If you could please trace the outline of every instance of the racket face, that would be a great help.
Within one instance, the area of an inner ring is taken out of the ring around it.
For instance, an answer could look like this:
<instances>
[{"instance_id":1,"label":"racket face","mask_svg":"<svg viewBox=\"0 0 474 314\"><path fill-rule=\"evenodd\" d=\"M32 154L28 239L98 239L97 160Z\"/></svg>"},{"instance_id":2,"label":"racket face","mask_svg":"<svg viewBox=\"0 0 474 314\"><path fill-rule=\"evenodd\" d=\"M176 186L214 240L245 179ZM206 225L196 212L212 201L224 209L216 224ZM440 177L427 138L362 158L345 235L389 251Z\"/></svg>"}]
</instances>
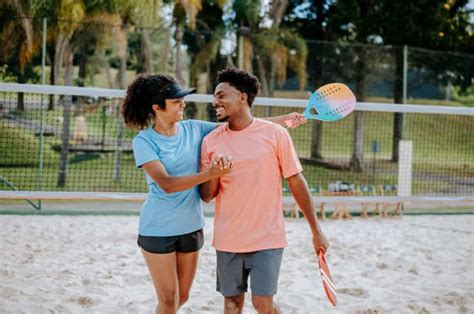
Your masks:
<instances>
[{"instance_id":1,"label":"racket face","mask_svg":"<svg viewBox=\"0 0 474 314\"><path fill-rule=\"evenodd\" d=\"M320 270L320 274L322 278L323 283L323 287L329 300L335 307L337 303L337 298L334 285L333 284L331 275L327 266L323 251L319 251L318 256L318 261Z\"/></svg>"},{"instance_id":2,"label":"racket face","mask_svg":"<svg viewBox=\"0 0 474 314\"><path fill-rule=\"evenodd\" d=\"M305 117L311 119L315 119L323 121L338 121L350 114L355 109L356 99L353 93L345 84L339 83L330 83L319 88L314 92L311 95L304 113Z\"/></svg>"}]
</instances>

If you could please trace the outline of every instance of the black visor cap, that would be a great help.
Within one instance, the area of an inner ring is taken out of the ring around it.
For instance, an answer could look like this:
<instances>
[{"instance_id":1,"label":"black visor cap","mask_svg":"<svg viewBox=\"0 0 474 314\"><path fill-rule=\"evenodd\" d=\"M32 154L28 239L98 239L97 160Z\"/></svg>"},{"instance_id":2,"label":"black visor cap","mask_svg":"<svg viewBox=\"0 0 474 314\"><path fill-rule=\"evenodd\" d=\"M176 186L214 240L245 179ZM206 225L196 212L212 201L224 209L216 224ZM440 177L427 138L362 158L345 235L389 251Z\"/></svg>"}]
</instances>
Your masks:
<instances>
[{"instance_id":1,"label":"black visor cap","mask_svg":"<svg viewBox=\"0 0 474 314\"><path fill-rule=\"evenodd\" d=\"M195 92L197 88L186 89L182 88L178 83L173 83L163 91L163 95L165 99L175 99L184 97Z\"/></svg>"},{"instance_id":2,"label":"black visor cap","mask_svg":"<svg viewBox=\"0 0 474 314\"><path fill-rule=\"evenodd\" d=\"M197 88L186 89L182 88L177 82L174 82L164 87L160 92L160 94L154 96L151 103L155 104L162 103L167 99L176 99L184 97L190 94L195 93L196 89Z\"/></svg>"}]
</instances>

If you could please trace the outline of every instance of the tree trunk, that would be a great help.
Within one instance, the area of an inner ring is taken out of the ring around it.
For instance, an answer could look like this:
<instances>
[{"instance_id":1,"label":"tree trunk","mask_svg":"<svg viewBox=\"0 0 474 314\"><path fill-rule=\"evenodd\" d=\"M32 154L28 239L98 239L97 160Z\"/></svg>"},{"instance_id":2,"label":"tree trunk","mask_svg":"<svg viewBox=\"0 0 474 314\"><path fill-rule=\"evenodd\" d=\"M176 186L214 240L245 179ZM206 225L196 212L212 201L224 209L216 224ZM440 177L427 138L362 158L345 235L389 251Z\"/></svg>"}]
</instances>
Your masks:
<instances>
[{"instance_id":1,"label":"tree trunk","mask_svg":"<svg viewBox=\"0 0 474 314\"><path fill-rule=\"evenodd\" d=\"M19 92L17 96L17 110L20 111L24 111L25 108L24 103L24 93L20 92Z\"/></svg>"},{"instance_id":2,"label":"tree trunk","mask_svg":"<svg viewBox=\"0 0 474 314\"><path fill-rule=\"evenodd\" d=\"M65 96L63 99L63 120L62 143L60 157L59 174L57 183L58 187L65 187L67 180L67 168L68 164L69 144L70 133L71 119L71 114L72 96ZM73 54L69 45L65 50L66 69L65 73L65 77L64 81L66 86L72 86L73 78Z\"/></svg>"},{"instance_id":3,"label":"tree trunk","mask_svg":"<svg viewBox=\"0 0 474 314\"><path fill-rule=\"evenodd\" d=\"M51 53L50 72L50 85L55 85L56 82L55 77L55 72L54 68L55 64L55 53ZM52 94L49 95L48 111L53 111L55 108L55 102L54 95Z\"/></svg>"},{"instance_id":4,"label":"tree trunk","mask_svg":"<svg viewBox=\"0 0 474 314\"><path fill-rule=\"evenodd\" d=\"M17 13L20 18L20 20L25 36L25 42L28 58L28 59L32 56L33 46L33 30L32 19L26 18L28 14L24 9L22 5L22 1L18 0L12 0L12 3L16 9ZM24 64L20 65L23 66Z\"/></svg>"},{"instance_id":5,"label":"tree trunk","mask_svg":"<svg viewBox=\"0 0 474 314\"><path fill-rule=\"evenodd\" d=\"M81 87L85 87L85 82L87 75L87 58L85 54L81 54L79 55L78 74L77 85ZM75 109L76 116L84 115L83 98L84 97L78 97L76 103L75 101L76 111Z\"/></svg>"},{"instance_id":6,"label":"tree trunk","mask_svg":"<svg viewBox=\"0 0 474 314\"><path fill-rule=\"evenodd\" d=\"M83 54L82 53L79 57L78 74L78 86L82 87L85 86L85 82L87 74L87 59L85 55Z\"/></svg>"},{"instance_id":7,"label":"tree trunk","mask_svg":"<svg viewBox=\"0 0 474 314\"><path fill-rule=\"evenodd\" d=\"M261 96L266 97L270 97L268 77L267 72L265 69L265 64L264 59L261 54L257 52L256 59L257 66L260 80L261 84ZM264 113L264 117L268 117L272 116L272 107L270 106L265 106Z\"/></svg>"},{"instance_id":8,"label":"tree trunk","mask_svg":"<svg viewBox=\"0 0 474 314\"><path fill-rule=\"evenodd\" d=\"M166 31L165 38L166 42L164 45L162 56L160 69L158 71L162 73L167 73L168 65L169 49L170 45L168 41L169 36L168 31Z\"/></svg>"},{"instance_id":9,"label":"tree trunk","mask_svg":"<svg viewBox=\"0 0 474 314\"><path fill-rule=\"evenodd\" d=\"M321 159L323 158L321 153L322 149L322 141L323 125L322 121L316 120L312 120L311 127L312 127L311 132L311 143L310 158L313 159Z\"/></svg>"},{"instance_id":10,"label":"tree trunk","mask_svg":"<svg viewBox=\"0 0 474 314\"><path fill-rule=\"evenodd\" d=\"M115 87L114 80L110 72L110 66L109 62L105 62L105 66L106 76L109 88L114 89Z\"/></svg>"},{"instance_id":11,"label":"tree trunk","mask_svg":"<svg viewBox=\"0 0 474 314\"><path fill-rule=\"evenodd\" d=\"M122 151L121 147L122 143L124 127L120 108L118 108L117 113L117 133L116 144L115 157L113 177L114 182L121 182L121 173ZM122 41L120 44L119 52L120 51L119 57L120 61L119 76L119 89L125 89L126 85L126 70L127 60L128 38L128 25L125 23L121 30L122 34Z\"/></svg>"},{"instance_id":12,"label":"tree trunk","mask_svg":"<svg viewBox=\"0 0 474 314\"><path fill-rule=\"evenodd\" d=\"M395 68L394 91L394 103L403 103L403 50L398 48L395 52ZM399 142L402 138L403 132L403 123L404 115L401 113L394 113L393 133L392 146L392 156L391 160L394 162L398 162L399 158Z\"/></svg>"},{"instance_id":13,"label":"tree trunk","mask_svg":"<svg viewBox=\"0 0 474 314\"><path fill-rule=\"evenodd\" d=\"M19 111L23 111L25 110L24 97L24 93L19 92L17 96L17 110ZM18 75L18 83L22 84L25 83L25 78L24 74L20 71Z\"/></svg>"},{"instance_id":14,"label":"tree trunk","mask_svg":"<svg viewBox=\"0 0 474 314\"><path fill-rule=\"evenodd\" d=\"M311 132L312 136L311 141L311 145L310 158L323 159L322 150L323 128L323 122L316 120L312 120L312 130ZM316 56L315 61L314 73L315 83L315 89L323 84L322 78L323 76L323 64L320 58Z\"/></svg>"},{"instance_id":15,"label":"tree trunk","mask_svg":"<svg viewBox=\"0 0 474 314\"><path fill-rule=\"evenodd\" d=\"M68 46L68 39L62 34L61 33L58 37L56 44L55 52L53 69L54 73L54 77L58 81L54 83L59 83L60 73L61 75L61 70L63 62L64 51L66 46Z\"/></svg>"},{"instance_id":16,"label":"tree trunk","mask_svg":"<svg viewBox=\"0 0 474 314\"><path fill-rule=\"evenodd\" d=\"M364 156L363 152L364 144L364 113L357 111L355 115L354 128L353 149L351 159L349 163L350 168L354 171L358 172L362 172L364 168ZM360 58L356 65L357 78L356 87L356 98L360 101L365 101L365 90L367 67L367 57L366 53L363 48L359 50L359 54Z\"/></svg>"},{"instance_id":17,"label":"tree trunk","mask_svg":"<svg viewBox=\"0 0 474 314\"><path fill-rule=\"evenodd\" d=\"M273 59L275 57L271 57L269 60L268 65L268 71L265 71L268 73L267 80L267 84L268 88L267 97L273 97L274 95L276 77L275 72L276 72L275 63ZM272 116L273 114L272 110L272 106L266 106L265 109L265 116L268 117Z\"/></svg>"},{"instance_id":18,"label":"tree trunk","mask_svg":"<svg viewBox=\"0 0 474 314\"><path fill-rule=\"evenodd\" d=\"M273 97L275 88L276 76L276 67L275 63L273 59L275 57L271 57L270 60L269 68L268 85L268 97Z\"/></svg>"},{"instance_id":19,"label":"tree trunk","mask_svg":"<svg viewBox=\"0 0 474 314\"><path fill-rule=\"evenodd\" d=\"M360 111L356 111L355 114L354 131L353 146L353 150L351 159L349 165L351 170L358 172L362 172L364 168L363 159L363 149L364 143L363 139L364 131L364 113Z\"/></svg>"},{"instance_id":20,"label":"tree trunk","mask_svg":"<svg viewBox=\"0 0 474 314\"><path fill-rule=\"evenodd\" d=\"M262 55L259 52L257 55L257 64L259 75L259 76L261 83L261 88L262 96L267 97L268 97L269 93L269 89L267 77L265 69L265 67Z\"/></svg>"},{"instance_id":21,"label":"tree trunk","mask_svg":"<svg viewBox=\"0 0 474 314\"><path fill-rule=\"evenodd\" d=\"M182 70L181 57L181 49L183 37L184 30L183 29L183 25L177 23L176 27L175 42L176 40L175 59L175 75L177 80L181 82L183 82Z\"/></svg>"},{"instance_id":22,"label":"tree trunk","mask_svg":"<svg viewBox=\"0 0 474 314\"><path fill-rule=\"evenodd\" d=\"M25 18L25 11L20 0L12 0L12 4L16 9L18 16L20 16L20 22L22 26L25 36L25 40L22 45L21 52L22 57L19 58L20 64L19 63L20 69L18 77L18 84L26 83L26 79L24 76L24 69L26 65L29 61L32 56L33 44L33 31L32 20ZM24 93L18 93L17 102L17 109L21 111L25 110L24 99Z\"/></svg>"},{"instance_id":23,"label":"tree trunk","mask_svg":"<svg viewBox=\"0 0 474 314\"><path fill-rule=\"evenodd\" d=\"M275 27L279 27L287 9L289 5L289 0L275 0L271 2L271 7L269 13L269 15L273 22L273 26Z\"/></svg>"},{"instance_id":24,"label":"tree trunk","mask_svg":"<svg viewBox=\"0 0 474 314\"><path fill-rule=\"evenodd\" d=\"M250 37L250 33L247 35L241 35L242 41L241 40L242 54L242 69L250 73L254 73L253 66L254 52L254 48L253 43Z\"/></svg>"},{"instance_id":25,"label":"tree trunk","mask_svg":"<svg viewBox=\"0 0 474 314\"><path fill-rule=\"evenodd\" d=\"M138 69L137 70L138 73L149 72L153 72L153 62L152 49L150 41L149 31L148 30L143 28L140 33L140 52L139 56L140 60Z\"/></svg>"}]
</instances>

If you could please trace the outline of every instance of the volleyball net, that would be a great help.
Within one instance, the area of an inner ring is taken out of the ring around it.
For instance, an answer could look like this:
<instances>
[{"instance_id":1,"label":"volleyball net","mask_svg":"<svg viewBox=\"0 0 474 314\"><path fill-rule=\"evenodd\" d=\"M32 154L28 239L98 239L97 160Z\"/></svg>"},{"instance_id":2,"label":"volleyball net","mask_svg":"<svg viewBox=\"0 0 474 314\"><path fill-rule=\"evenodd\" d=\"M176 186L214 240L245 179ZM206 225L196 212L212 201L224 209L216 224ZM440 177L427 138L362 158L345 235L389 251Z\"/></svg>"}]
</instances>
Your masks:
<instances>
[{"instance_id":1,"label":"volleyball net","mask_svg":"<svg viewBox=\"0 0 474 314\"><path fill-rule=\"evenodd\" d=\"M303 173L315 199L327 202L358 202L384 199L391 202L448 202L452 201L473 202L474 196L474 109L466 107L446 107L442 106L376 103L358 103L355 112L341 121L326 123L310 120L304 125L289 131L304 169ZM125 94L124 90L0 83L0 199L74 199L143 200L148 189L142 171L135 167L130 141L137 132L124 128L119 108ZM297 111L302 113L308 99L270 98L257 98L252 109L256 117L275 116ZM186 119L216 120L211 104L213 95L195 94L186 97ZM285 181L282 188L285 195L290 195Z\"/></svg>"}]
</instances>

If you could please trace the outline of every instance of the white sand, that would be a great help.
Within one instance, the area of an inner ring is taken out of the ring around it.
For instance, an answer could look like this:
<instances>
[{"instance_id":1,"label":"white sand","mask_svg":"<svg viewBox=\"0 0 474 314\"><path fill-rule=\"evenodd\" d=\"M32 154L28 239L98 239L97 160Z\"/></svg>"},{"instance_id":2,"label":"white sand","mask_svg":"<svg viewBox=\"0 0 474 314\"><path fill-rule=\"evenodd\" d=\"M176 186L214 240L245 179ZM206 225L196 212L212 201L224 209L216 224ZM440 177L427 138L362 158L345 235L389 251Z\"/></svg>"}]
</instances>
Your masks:
<instances>
[{"instance_id":1,"label":"white sand","mask_svg":"<svg viewBox=\"0 0 474 314\"><path fill-rule=\"evenodd\" d=\"M323 221L322 226L331 243L327 258L338 293L338 306L334 309L326 299L321 284L305 220L287 220L288 247L285 251L276 300L285 313L474 313L474 216L447 216L405 216L400 219L355 219L348 221ZM2 215L0 219L0 313L153 313L155 306L154 290L145 265L136 243L137 216L10 216ZM210 245L212 230L212 219L208 219L205 231L206 243L201 255L198 272L189 301L182 309L182 313L222 313L222 299L215 289L215 254ZM252 305L247 301L244 312L253 313Z\"/></svg>"}]
</instances>

